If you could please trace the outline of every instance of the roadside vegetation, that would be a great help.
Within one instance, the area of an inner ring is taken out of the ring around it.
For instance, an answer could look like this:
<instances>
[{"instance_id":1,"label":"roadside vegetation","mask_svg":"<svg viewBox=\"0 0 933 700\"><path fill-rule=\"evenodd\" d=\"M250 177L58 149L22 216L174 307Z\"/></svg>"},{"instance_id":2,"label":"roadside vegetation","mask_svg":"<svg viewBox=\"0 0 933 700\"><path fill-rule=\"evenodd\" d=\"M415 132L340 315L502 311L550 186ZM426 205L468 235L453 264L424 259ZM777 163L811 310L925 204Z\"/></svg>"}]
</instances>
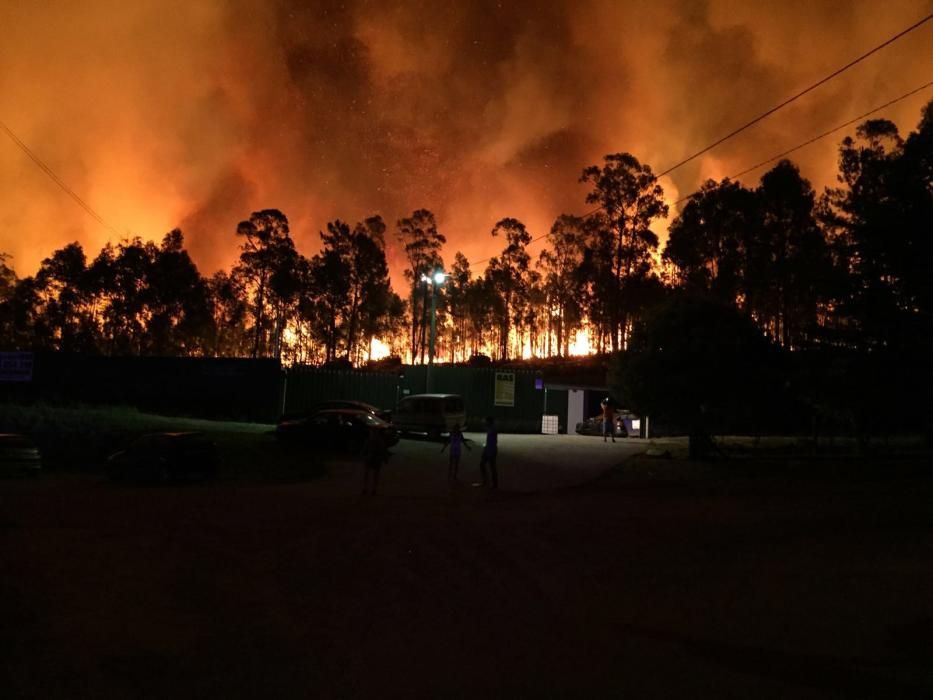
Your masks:
<instances>
[{"instance_id":1,"label":"roadside vegetation","mask_svg":"<svg viewBox=\"0 0 933 700\"><path fill-rule=\"evenodd\" d=\"M267 479L300 478L318 475L324 470L319 459L302 451L285 449L276 443L269 424L206 420L148 414L126 406L55 405L46 403L20 404L0 404L0 432L26 433L37 444L42 455L44 468L53 471L103 473L108 455L125 447L137 438L150 433L192 431L203 432L217 444L220 467L218 478L254 478Z\"/></svg>"}]
</instances>

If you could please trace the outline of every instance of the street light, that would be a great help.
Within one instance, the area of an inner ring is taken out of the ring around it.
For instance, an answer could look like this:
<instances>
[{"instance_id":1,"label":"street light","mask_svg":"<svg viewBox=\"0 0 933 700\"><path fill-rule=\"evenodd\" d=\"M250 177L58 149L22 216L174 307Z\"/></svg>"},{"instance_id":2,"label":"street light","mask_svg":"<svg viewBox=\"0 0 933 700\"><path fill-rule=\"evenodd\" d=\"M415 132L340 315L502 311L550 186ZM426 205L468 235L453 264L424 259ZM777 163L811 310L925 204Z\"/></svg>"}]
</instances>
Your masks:
<instances>
[{"instance_id":1,"label":"street light","mask_svg":"<svg viewBox=\"0 0 933 700\"><path fill-rule=\"evenodd\" d=\"M444 283L446 279L446 274L441 270L437 270L430 276L422 273L421 280L427 284L431 284L432 289L431 300L431 322L429 352L429 361L426 376L426 391L430 394L432 387L432 376L431 369L434 363L436 335L436 311L437 291L438 287Z\"/></svg>"}]
</instances>

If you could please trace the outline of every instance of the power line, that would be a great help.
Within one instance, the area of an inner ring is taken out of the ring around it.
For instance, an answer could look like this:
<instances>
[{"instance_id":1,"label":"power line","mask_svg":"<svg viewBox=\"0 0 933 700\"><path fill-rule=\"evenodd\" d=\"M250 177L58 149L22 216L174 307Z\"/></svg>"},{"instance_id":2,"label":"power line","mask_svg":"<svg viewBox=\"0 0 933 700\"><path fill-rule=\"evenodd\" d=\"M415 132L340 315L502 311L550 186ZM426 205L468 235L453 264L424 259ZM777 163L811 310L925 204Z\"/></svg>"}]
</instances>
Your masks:
<instances>
[{"instance_id":1,"label":"power line","mask_svg":"<svg viewBox=\"0 0 933 700\"><path fill-rule=\"evenodd\" d=\"M906 93L826 131L777 154L759 162L727 178L731 180L735 179L804 148L876 113L908 98L933 86L933 80ZM674 205L682 203L699 194L702 190L698 190L675 201ZM589 211L580 216L581 219L586 219L602 210L602 205ZM547 237L547 233L531 239L528 246ZM471 262L470 266L489 261L491 257Z\"/></svg>"},{"instance_id":2,"label":"power line","mask_svg":"<svg viewBox=\"0 0 933 700\"><path fill-rule=\"evenodd\" d=\"M29 158L44 172L67 194L98 223L109 230L115 235L119 235L118 231L106 221L88 204L76 193L47 165L21 140L17 136L6 124L0 121L0 127Z\"/></svg>"},{"instance_id":3,"label":"power line","mask_svg":"<svg viewBox=\"0 0 933 700\"><path fill-rule=\"evenodd\" d=\"M657 179L666 175L730 139L817 88L835 78L882 49L917 29L933 18L933 13L931 13L828 75L712 143L656 175ZM855 122L918 92L931 85L929 83L917 89L808 141L737 174L733 178L737 177L802 148ZM582 215L581 219L585 219L602 210L602 205ZM470 263L470 267L491 260L492 256ZM548 235L544 234L531 240L528 245L543 239ZM675 204L681 203L695 194L679 199Z\"/></svg>"},{"instance_id":4,"label":"power line","mask_svg":"<svg viewBox=\"0 0 933 700\"><path fill-rule=\"evenodd\" d=\"M869 116L933 86L933 80L906 93L890 101L826 131L776 155L770 157L727 178L733 180L810 145L839 131ZM675 205L687 201L702 191L698 190L674 202Z\"/></svg>"},{"instance_id":5,"label":"power line","mask_svg":"<svg viewBox=\"0 0 933 700\"><path fill-rule=\"evenodd\" d=\"M707 146L675 164L657 175L658 178L664 176L728 140L803 96L836 77L902 37L915 30L933 18L933 12L914 24L899 32L882 43L836 70L820 80L758 116Z\"/></svg>"}]
</instances>

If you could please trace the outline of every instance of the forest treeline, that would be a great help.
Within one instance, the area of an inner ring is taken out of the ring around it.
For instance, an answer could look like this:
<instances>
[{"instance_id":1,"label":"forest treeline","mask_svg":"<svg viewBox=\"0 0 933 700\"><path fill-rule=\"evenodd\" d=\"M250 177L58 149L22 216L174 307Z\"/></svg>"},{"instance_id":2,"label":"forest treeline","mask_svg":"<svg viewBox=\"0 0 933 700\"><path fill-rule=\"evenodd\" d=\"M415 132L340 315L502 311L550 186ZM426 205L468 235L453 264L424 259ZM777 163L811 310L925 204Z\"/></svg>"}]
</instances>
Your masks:
<instances>
[{"instance_id":1,"label":"forest treeline","mask_svg":"<svg viewBox=\"0 0 933 700\"><path fill-rule=\"evenodd\" d=\"M437 294L437 359L459 361L481 353L495 358L568 355L583 332L595 352L621 351L654 310L675 295L709 299L733 308L784 350L829 347L866 351L930 343L933 301L933 101L923 108L918 128L904 137L890 120L868 120L838 146L838 185L818 194L793 163L782 159L751 188L732 180L707 181L671 223L663 250L655 227L670 214L662 189L650 167L628 153L613 154L583 171L580 180L591 188L586 201L599 209L590 216L559 215L548 233L545 249L534 259L529 249L534 236L519 219L503 218L491 231L493 245L502 246L480 275L460 251L445 261L445 239L431 210L420 209L390 226L378 215L354 224L336 219L321 232L321 250L309 258L296 249L285 214L275 209L256 211L230 234L230 244L241 248L233 269L203 276L187 253L181 230L169 231L159 243L134 238L107 245L91 258L78 242L51 253L35 275L18 278L8 256L0 256L0 347L12 350L46 349L106 354L275 357L287 362L365 362L375 346L416 363L427 361L432 294ZM385 245L394 240L404 254L406 289L392 290ZM443 269L448 279L435 290L421 278Z\"/></svg>"}]
</instances>

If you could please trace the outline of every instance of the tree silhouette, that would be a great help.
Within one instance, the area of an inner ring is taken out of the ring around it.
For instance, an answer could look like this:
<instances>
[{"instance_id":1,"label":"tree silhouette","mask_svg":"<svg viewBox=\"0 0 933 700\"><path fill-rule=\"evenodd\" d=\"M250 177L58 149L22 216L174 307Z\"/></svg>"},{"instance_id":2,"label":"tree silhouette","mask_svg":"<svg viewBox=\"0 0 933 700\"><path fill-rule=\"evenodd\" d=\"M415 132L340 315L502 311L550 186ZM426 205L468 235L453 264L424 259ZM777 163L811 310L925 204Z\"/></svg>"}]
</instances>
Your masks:
<instances>
[{"instance_id":1,"label":"tree silhouette","mask_svg":"<svg viewBox=\"0 0 933 700\"><path fill-rule=\"evenodd\" d=\"M353 261L353 240L349 225L341 220L328 223L326 232L320 232L323 249L310 260L310 294L316 308L312 322L312 328L319 341L323 343L325 352L324 357L326 363L336 359L341 346L348 347L346 335L351 303L350 289Z\"/></svg>"},{"instance_id":2,"label":"tree silhouette","mask_svg":"<svg viewBox=\"0 0 933 700\"><path fill-rule=\"evenodd\" d=\"M213 337L211 341L211 354L215 356L231 356L235 357L249 355L251 343L248 327L249 306L245 280L235 269L229 273L219 271L213 275L207 283L212 301L213 321Z\"/></svg>"},{"instance_id":3,"label":"tree silhouette","mask_svg":"<svg viewBox=\"0 0 933 700\"><path fill-rule=\"evenodd\" d=\"M757 189L749 190L727 179L719 183L708 180L672 223L663 258L673 264L677 281L689 293L707 296L745 311L774 339L789 348L803 346L813 341L821 312L825 314L830 292L831 262L824 234L815 217L815 198L812 188L791 162L783 160L763 176Z\"/></svg>"},{"instance_id":4,"label":"tree silhouette","mask_svg":"<svg viewBox=\"0 0 933 700\"><path fill-rule=\"evenodd\" d=\"M158 355L204 355L210 352L210 339L214 331L213 301L208 283L200 274L184 247L183 234L178 228L166 234L159 249L154 252L147 275L147 296L146 353Z\"/></svg>"},{"instance_id":5,"label":"tree silhouette","mask_svg":"<svg viewBox=\"0 0 933 700\"><path fill-rule=\"evenodd\" d=\"M96 328L92 313L93 290L89 288L85 253L80 243L74 242L55 252L42 262L35 278L35 288L40 306L37 310L43 319L37 330L36 340L40 347L69 351L93 352L97 346Z\"/></svg>"},{"instance_id":6,"label":"tree silhouette","mask_svg":"<svg viewBox=\"0 0 933 700\"><path fill-rule=\"evenodd\" d=\"M242 275L253 298L253 314L254 320L252 357L260 357L279 342L284 328L281 314L290 294L294 291L294 279L291 274L297 261L297 256L290 234L287 217L277 209L268 209L252 213L249 219L238 223L236 235L243 238L237 273ZM270 328L270 306L277 315ZM273 342L268 341L271 334Z\"/></svg>"},{"instance_id":7,"label":"tree silhouette","mask_svg":"<svg viewBox=\"0 0 933 700\"><path fill-rule=\"evenodd\" d=\"M432 275L436 269L443 269L443 259L440 253L442 247L446 242L446 238L438 232L434 214L426 209L418 209L409 217L401 219L396 224L396 236L403 246L408 264L404 274L410 285L410 296L409 300L411 319L410 353L412 362L416 362L419 356L424 361L426 338L426 328L428 324L429 294L427 285L421 281L422 275Z\"/></svg>"},{"instance_id":8,"label":"tree silhouette","mask_svg":"<svg viewBox=\"0 0 933 700\"><path fill-rule=\"evenodd\" d=\"M706 182L672 223L663 259L666 288L660 281L654 255L659 241L651 226L669 211L652 170L628 153L613 154L583 171L581 181L591 186L586 200L600 209L585 218L565 215L556 219L534 270L527 249L532 237L517 218L501 218L492 233L506 244L480 277L459 252L444 286L437 291L440 353L454 360L485 352L503 360L520 353L566 355L575 333L585 327L598 351L619 350L645 333L650 310L677 293L735 308L805 364L807 353L823 354L825 366L834 367L834 351L849 353L838 372L840 387L849 373L874 374L897 365L870 396L894 400L884 387L933 384L925 359L933 350L933 234L933 101L925 106L916 130L903 139L893 122L867 120L839 148L839 185L819 198L794 164L781 160L752 188L728 180ZM320 252L309 259L297 252L284 213L265 208L237 226L240 255L234 268L205 280L189 256L180 230L170 231L159 244L136 237L105 245L93 259L75 242L46 257L34 276L19 279L0 253L0 340L4 348L135 354L270 356L296 361L361 363L377 337L415 362L425 360L430 287L420 280L443 266L443 237L430 210L420 209L397 221L395 234L406 257L407 307L389 285L384 221L376 215L351 227L339 220L327 225ZM831 387L812 405L829 405Z\"/></svg>"},{"instance_id":9,"label":"tree silhouette","mask_svg":"<svg viewBox=\"0 0 933 700\"><path fill-rule=\"evenodd\" d=\"M760 236L759 231L761 224L758 199L754 192L743 187L738 183L726 179L721 182L707 181L688 202L679 216L672 222L663 257L674 265L678 285L690 294L709 296L723 303L734 304L747 311L750 300L749 256Z\"/></svg>"},{"instance_id":10,"label":"tree silhouette","mask_svg":"<svg viewBox=\"0 0 933 700\"><path fill-rule=\"evenodd\" d=\"M615 356L609 379L613 395L642 414L669 421L689 429L690 457L703 457L708 450L710 426L748 415L765 406L776 390L774 382L776 356L768 340L756 325L732 306L708 299L680 297L659 308L633 336L629 351Z\"/></svg>"},{"instance_id":11,"label":"tree silhouette","mask_svg":"<svg viewBox=\"0 0 933 700\"><path fill-rule=\"evenodd\" d=\"M586 202L599 204L607 221L607 233L614 238L611 263L614 281L613 287L598 291L611 299L608 311L611 347L615 351L623 346L631 318L636 311L624 293L625 285L630 279L648 276L652 266L652 254L658 247L658 236L649 228L654 220L668 215L668 207L664 202L663 191L648 165L642 165L632 154L620 153L604 156L604 167L592 166L585 169L579 181L593 184L593 189L587 196Z\"/></svg>"},{"instance_id":12,"label":"tree silhouette","mask_svg":"<svg viewBox=\"0 0 933 700\"><path fill-rule=\"evenodd\" d=\"M596 341L595 347L599 353L603 353L611 343L610 338L613 326L613 321L617 316L616 292L617 282L613 263L614 255L614 243L607 218L599 213L587 219L584 226L585 246L579 274L583 294L582 298L591 329Z\"/></svg>"},{"instance_id":13,"label":"tree silhouette","mask_svg":"<svg viewBox=\"0 0 933 700\"><path fill-rule=\"evenodd\" d=\"M144 242L138 237L122 241L115 246L107 243L87 271L96 296L95 306L98 311L103 347L108 354L129 355L144 354L146 343L146 330L148 299L148 270L157 249L152 242Z\"/></svg>"},{"instance_id":14,"label":"tree silhouette","mask_svg":"<svg viewBox=\"0 0 933 700\"><path fill-rule=\"evenodd\" d=\"M838 260L848 271L848 285L840 305L842 314L848 318L850 328L855 331L848 341L864 348L879 348L902 345L903 316L910 313L911 301L906 285L904 262L911 247L898 185L898 164L903 152L903 142L895 125L887 120L869 120L857 128L856 138L846 137L840 146L839 179L843 186L827 192L823 210L824 222L831 232Z\"/></svg>"},{"instance_id":15,"label":"tree silhouette","mask_svg":"<svg viewBox=\"0 0 933 700\"><path fill-rule=\"evenodd\" d=\"M809 182L801 176L796 166L785 159L763 176L757 192L763 221L759 230L763 238L756 243L754 257L759 259L752 281L758 292L752 309L771 337L787 348L803 347L814 339L820 309L827 296L825 283L829 275L829 256L823 232L817 224L814 212L815 197Z\"/></svg>"},{"instance_id":16,"label":"tree silhouette","mask_svg":"<svg viewBox=\"0 0 933 700\"><path fill-rule=\"evenodd\" d=\"M506 246L500 255L490 259L486 274L497 290L499 302L496 307L498 334L498 358L509 359L510 332L514 326L518 332L517 344L519 356L522 348L522 329L530 285L529 274L530 256L525 249L531 240L531 236L522 222L512 218L505 218L496 223L491 233L492 237L505 236Z\"/></svg>"},{"instance_id":17,"label":"tree silhouette","mask_svg":"<svg viewBox=\"0 0 933 700\"><path fill-rule=\"evenodd\" d=\"M569 354L570 338L580 326L584 317L585 284L581 272L585 256L587 240L585 222L582 218L569 215L561 215L555 221L548 235L551 250L541 251L538 265L543 274L543 290L548 310L547 322L548 344L546 354L551 355L550 338L553 333L556 340L553 355Z\"/></svg>"},{"instance_id":18,"label":"tree silhouette","mask_svg":"<svg viewBox=\"0 0 933 700\"><path fill-rule=\"evenodd\" d=\"M499 309L501 302L494 280L487 274L472 281L467 289L466 300L468 323L468 332L470 355L481 355L486 347L494 345L498 342L497 318L501 316Z\"/></svg>"},{"instance_id":19,"label":"tree silhouette","mask_svg":"<svg viewBox=\"0 0 933 700\"><path fill-rule=\"evenodd\" d=\"M455 255L454 262L449 273L446 284L446 298L451 319L449 346L450 358L453 362L458 357L465 359L467 342L469 318L469 292L472 281L472 275L470 263L464 255L458 251Z\"/></svg>"},{"instance_id":20,"label":"tree silhouette","mask_svg":"<svg viewBox=\"0 0 933 700\"><path fill-rule=\"evenodd\" d=\"M398 307L391 291L388 266L385 253L385 224L380 216L372 216L354 228L351 244L350 294L351 298L350 313L348 321L346 359L360 363L359 351L364 342L369 354L374 337L389 327L386 317L390 312L398 313Z\"/></svg>"}]
</instances>

